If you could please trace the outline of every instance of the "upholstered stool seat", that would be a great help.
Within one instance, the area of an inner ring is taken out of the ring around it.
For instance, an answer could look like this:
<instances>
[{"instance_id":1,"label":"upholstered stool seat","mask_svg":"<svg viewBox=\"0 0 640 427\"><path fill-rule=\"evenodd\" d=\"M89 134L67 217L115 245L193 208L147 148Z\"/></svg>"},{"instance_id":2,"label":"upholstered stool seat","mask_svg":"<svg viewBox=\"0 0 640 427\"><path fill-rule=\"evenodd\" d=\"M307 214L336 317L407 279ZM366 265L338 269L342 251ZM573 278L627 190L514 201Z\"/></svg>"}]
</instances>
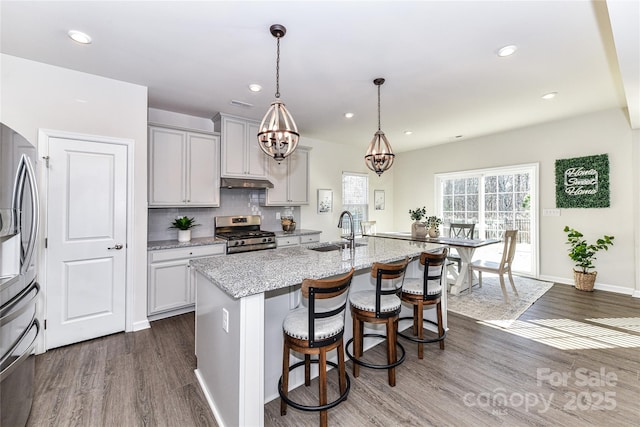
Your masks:
<instances>
[{"instance_id":1,"label":"upholstered stool seat","mask_svg":"<svg viewBox=\"0 0 640 427\"><path fill-rule=\"evenodd\" d=\"M287 405L303 411L320 411L320 425L326 427L328 423L328 410L346 399L350 389L350 381L345 369L343 338L348 292L354 271L353 267L346 275L335 278L323 279L305 279L302 283L301 292L306 304L288 313L283 322L283 333L284 339L282 376L277 387L281 398L281 415L286 415ZM290 399L288 386L289 372L301 366L305 366L305 385L310 386L310 363L317 363L319 367L319 405L304 405ZM340 392L339 398L327 403L327 365L337 368ZM290 351L294 351L304 355L304 360L289 367ZM327 360L327 352L336 349L338 364ZM317 359L311 360L310 355L318 355Z\"/></svg>"},{"instance_id":2,"label":"upholstered stool seat","mask_svg":"<svg viewBox=\"0 0 640 427\"><path fill-rule=\"evenodd\" d=\"M345 347L345 352L353 363L353 377L359 377L359 366L376 369L387 369L389 385L394 386L396 382L395 373L395 367L399 366L405 359L405 352L403 346L397 342L397 331L399 314L401 310L401 299L397 296L402 286L402 280L409 260L407 257L403 262L395 264L374 263L371 270L371 276L376 280L376 290L370 290L353 292L349 298L353 323L353 338L348 341ZM372 364L362 360L363 350L363 337L373 337L386 338L387 346L387 364ZM386 324L386 335L376 334L364 334L364 323ZM349 348L350 344L353 344L353 354ZM396 347L400 349L401 354L399 358Z\"/></svg>"},{"instance_id":3,"label":"upholstered stool seat","mask_svg":"<svg viewBox=\"0 0 640 427\"><path fill-rule=\"evenodd\" d=\"M401 301L413 305L413 317L403 317L399 320L411 319L413 323L413 336L403 330L397 333L401 337L418 343L418 358L423 359L423 343L440 342L440 348L444 350L444 341L446 334L443 323L441 301L443 287L444 269L446 262L448 250L446 248L440 253L423 252L420 257L420 264L424 266L423 276L419 278L405 278L401 294ZM424 321L438 326L438 338L424 338ZM436 305L437 323L423 318L423 308Z\"/></svg>"}]
</instances>

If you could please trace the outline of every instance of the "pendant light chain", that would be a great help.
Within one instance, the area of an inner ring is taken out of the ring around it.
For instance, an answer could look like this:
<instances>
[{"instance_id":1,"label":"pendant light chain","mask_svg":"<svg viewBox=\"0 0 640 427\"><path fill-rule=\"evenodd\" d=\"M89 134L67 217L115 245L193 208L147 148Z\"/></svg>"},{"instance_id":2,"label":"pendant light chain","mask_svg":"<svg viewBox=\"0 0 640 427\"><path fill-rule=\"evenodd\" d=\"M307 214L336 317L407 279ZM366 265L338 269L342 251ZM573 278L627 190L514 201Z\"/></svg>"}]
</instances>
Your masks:
<instances>
[{"instance_id":1,"label":"pendant light chain","mask_svg":"<svg viewBox=\"0 0 640 427\"><path fill-rule=\"evenodd\" d=\"M277 37L277 54L276 75L276 91L275 96L276 98L280 98L279 85L279 73L280 53L280 38L282 37Z\"/></svg>"},{"instance_id":2,"label":"pendant light chain","mask_svg":"<svg viewBox=\"0 0 640 427\"><path fill-rule=\"evenodd\" d=\"M380 111L381 111L380 92L380 85L377 85L378 93L378 129L380 132L381 128L381 121L380 117L381 117Z\"/></svg>"}]
</instances>

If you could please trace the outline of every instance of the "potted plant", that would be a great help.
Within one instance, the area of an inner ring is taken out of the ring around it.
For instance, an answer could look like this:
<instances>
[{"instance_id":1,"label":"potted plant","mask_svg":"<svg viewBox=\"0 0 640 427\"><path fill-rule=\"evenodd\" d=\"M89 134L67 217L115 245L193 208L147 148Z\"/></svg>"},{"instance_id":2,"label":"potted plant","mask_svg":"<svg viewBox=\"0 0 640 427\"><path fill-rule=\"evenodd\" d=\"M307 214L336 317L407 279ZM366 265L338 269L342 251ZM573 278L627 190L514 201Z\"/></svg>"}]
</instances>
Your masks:
<instances>
[{"instance_id":1,"label":"potted plant","mask_svg":"<svg viewBox=\"0 0 640 427\"><path fill-rule=\"evenodd\" d=\"M186 216L182 216L175 219L172 224L169 228L173 228L178 229L178 242L187 242L191 240L191 228L200 225L195 223L195 217L190 218Z\"/></svg>"},{"instance_id":2,"label":"potted plant","mask_svg":"<svg viewBox=\"0 0 640 427\"><path fill-rule=\"evenodd\" d=\"M574 268L574 277L575 287L580 290L587 291L593 291L597 272L588 270L595 268L593 262L596 258L595 255L600 249L608 250L609 246L613 245L614 236L610 236L604 235L603 237L596 240L595 244L590 244L583 238L583 234L572 228L565 226L564 230L567 234L567 243L570 247L568 256L575 262L575 266L579 267L579 271Z\"/></svg>"},{"instance_id":3,"label":"potted plant","mask_svg":"<svg viewBox=\"0 0 640 427\"><path fill-rule=\"evenodd\" d=\"M435 216L429 216L426 221L426 222L428 229L428 233L430 237L435 238L439 237L440 232L439 227L442 223L442 219Z\"/></svg>"},{"instance_id":4,"label":"potted plant","mask_svg":"<svg viewBox=\"0 0 640 427\"><path fill-rule=\"evenodd\" d=\"M410 217L414 222L411 229L411 233L413 237L426 237L427 231L426 223L421 221L426 215L426 207L423 206L422 208L418 208L414 210L409 210Z\"/></svg>"}]
</instances>

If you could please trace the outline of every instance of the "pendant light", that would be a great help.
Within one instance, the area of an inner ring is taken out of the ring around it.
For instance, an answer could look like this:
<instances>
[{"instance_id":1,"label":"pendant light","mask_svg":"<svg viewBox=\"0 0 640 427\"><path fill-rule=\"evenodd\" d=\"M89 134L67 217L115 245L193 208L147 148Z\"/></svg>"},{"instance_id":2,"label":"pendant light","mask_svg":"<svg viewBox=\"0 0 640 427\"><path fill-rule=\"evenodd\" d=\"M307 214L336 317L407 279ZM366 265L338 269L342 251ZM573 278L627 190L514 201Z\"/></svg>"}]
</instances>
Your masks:
<instances>
[{"instance_id":1,"label":"pendant light","mask_svg":"<svg viewBox=\"0 0 640 427\"><path fill-rule=\"evenodd\" d=\"M279 163L292 153L296 149L299 139L299 134L294 120L286 108L284 103L280 100L279 85L280 40L286 33L286 29L283 25L275 24L270 27L270 32L277 40L276 86L275 101L271 105L261 122L258 134L257 134L259 145L263 152L272 157Z\"/></svg>"},{"instance_id":2,"label":"pendant light","mask_svg":"<svg viewBox=\"0 0 640 427\"><path fill-rule=\"evenodd\" d=\"M373 171L379 176L391 167L393 163L395 155L385 135L381 130L380 121L380 86L385 83L385 78L376 78L373 82L378 88L378 130L375 134L368 147L365 157L365 162L368 168Z\"/></svg>"}]
</instances>

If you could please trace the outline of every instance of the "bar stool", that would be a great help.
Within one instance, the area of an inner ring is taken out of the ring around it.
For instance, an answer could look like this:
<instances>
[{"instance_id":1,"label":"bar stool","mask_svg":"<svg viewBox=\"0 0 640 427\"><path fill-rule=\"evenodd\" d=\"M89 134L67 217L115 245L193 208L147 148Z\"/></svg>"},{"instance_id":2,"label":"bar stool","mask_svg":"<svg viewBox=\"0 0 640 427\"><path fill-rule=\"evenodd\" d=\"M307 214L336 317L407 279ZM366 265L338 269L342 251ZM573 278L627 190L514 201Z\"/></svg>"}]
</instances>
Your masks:
<instances>
[{"instance_id":1,"label":"bar stool","mask_svg":"<svg viewBox=\"0 0 640 427\"><path fill-rule=\"evenodd\" d=\"M347 341L345 348L346 355L353 361L353 377L359 377L359 366L375 369L388 369L388 381L390 386L395 386L395 367L401 364L405 358L405 351L401 344L397 342L397 336L398 320L401 309L401 302L398 294L402 286L402 280L409 261L408 256L403 262L395 264L374 263L371 270L371 276L376 279L376 289L354 292L349 297L353 322L353 338ZM387 365L377 365L360 360L363 353L363 337L373 337L386 338L387 344ZM376 334L364 334L364 322L376 324L386 324L386 335ZM401 351L401 356L398 360L396 345ZM353 355L349 349L349 345L353 342Z\"/></svg>"},{"instance_id":2,"label":"bar stool","mask_svg":"<svg viewBox=\"0 0 640 427\"><path fill-rule=\"evenodd\" d=\"M440 349L444 349L444 340L447 335L443 325L441 299L443 285L441 280L446 279L444 272L448 251L445 247L441 253L423 252L420 257L420 262L424 267L423 278L406 278L402 290L401 297L402 301L413 305L413 317L403 317L399 320L412 319L413 323L413 336L404 331L397 332L399 336L418 343L418 358L423 360L423 343L440 342ZM424 339L423 321L438 326L438 338ZM436 304L437 323L423 318L423 308Z\"/></svg>"},{"instance_id":3,"label":"bar stool","mask_svg":"<svg viewBox=\"0 0 640 427\"><path fill-rule=\"evenodd\" d=\"M343 345L343 336L348 292L354 271L353 267L348 274L340 277L327 279L305 279L302 283L301 292L303 297L308 299L308 306L296 309L287 314L283 323L284 344L282 376L277 387L281 398L281 416L286 415L287 405L303 411L320 411L320 426L327 426L328 420L327 410L334 407L347 398L350 388L350 381L346 372ZM289 372L301 366L305 365L305 387L310 385L310 363L319 363L319 405L315 406L303 405L293 401L288 396L288 382ZM327 403L327 364L338 369L340 396L334 401ZM289 367L290 350L304 354L304 360ZM338 364L327 360L327 351L337 350ZM317 359L311 360L310 355L318 355Z\"/></svg>"}]
</instances>

